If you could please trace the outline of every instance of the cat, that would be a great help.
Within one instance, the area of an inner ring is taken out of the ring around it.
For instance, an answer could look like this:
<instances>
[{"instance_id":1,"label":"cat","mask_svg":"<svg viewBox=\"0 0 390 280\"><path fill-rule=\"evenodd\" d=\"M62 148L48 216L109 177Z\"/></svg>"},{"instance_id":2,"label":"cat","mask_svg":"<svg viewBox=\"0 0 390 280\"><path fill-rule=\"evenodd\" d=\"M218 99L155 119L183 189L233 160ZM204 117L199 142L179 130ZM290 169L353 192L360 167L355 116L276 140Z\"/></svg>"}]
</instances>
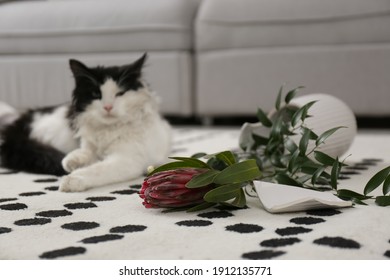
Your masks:
<instances>
[{"instance_id":1,"label":"cat","mask_svg":"<svg viewBox=\"0 0 390 280\"><path fill-rule=\"evenodd\" d=\"M129 65L106 67L101 66L89 67L76 59L70 59L69 63L75 82L71 104L28 110L1 130L0 161L4 167L16 170L62 176L59 191L74 192L84 191L90 188L131 180L139 177L144 173L148 166L163 163L170 153L171 139L171 126L160 114L158 108L158 98L143 79L142 72L147 53Z\"/></svg>"}]
</instances>

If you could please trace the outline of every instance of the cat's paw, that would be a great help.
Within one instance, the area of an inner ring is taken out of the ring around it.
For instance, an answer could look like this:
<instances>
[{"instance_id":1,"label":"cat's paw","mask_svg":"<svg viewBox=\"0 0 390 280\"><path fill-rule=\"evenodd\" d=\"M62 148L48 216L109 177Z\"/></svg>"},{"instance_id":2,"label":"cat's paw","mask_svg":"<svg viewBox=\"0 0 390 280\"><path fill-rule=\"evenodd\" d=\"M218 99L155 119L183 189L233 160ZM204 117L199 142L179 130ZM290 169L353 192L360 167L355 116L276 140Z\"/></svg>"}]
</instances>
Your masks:
<instances>
[{"instance_id":1,"label":"cat's paw","mask_svg":"<svg viewBox=\"0 0 390 280\"><path fill-rule=\"evenodd\" d=\"M61 182L60 185L59 190L63 192L81 192L86 190L87 188L86 184L83 181L81 177L75 176L71 174L72 175L65 176L63 177Z\"/></svg>"},{"instance_id":2,"label":"cat's paw","mask_svg":"<svg viewBox=\"0 0 390 280\"><path fill-rule=\"evenodd\" d=\"M70 173L75 170L79 168L83 167L90 163L91 159L91 155L89 153L76 151L78 152L73 152L67 155L62 161L62 165L65 170Z\"/></svg>"}]
</instances>

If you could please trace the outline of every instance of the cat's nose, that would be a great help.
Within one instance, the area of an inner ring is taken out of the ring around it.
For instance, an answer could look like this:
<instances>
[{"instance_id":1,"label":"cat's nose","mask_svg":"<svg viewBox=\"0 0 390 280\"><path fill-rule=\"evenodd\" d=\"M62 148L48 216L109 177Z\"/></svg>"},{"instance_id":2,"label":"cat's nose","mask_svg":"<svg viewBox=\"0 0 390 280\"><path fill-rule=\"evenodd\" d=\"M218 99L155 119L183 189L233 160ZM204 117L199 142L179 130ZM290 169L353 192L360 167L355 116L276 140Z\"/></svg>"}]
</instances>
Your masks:
<instances>
[{"instance_id":1,"label":"cat's nose","mask_svg":"<svg viewBox=\"0 0 390 280\"><path fill-rule=\"evenodd\" d=\"M113 106L111 105L104 105L104 108L108 113L112 110Z\"/></svg>"}]
</instances>

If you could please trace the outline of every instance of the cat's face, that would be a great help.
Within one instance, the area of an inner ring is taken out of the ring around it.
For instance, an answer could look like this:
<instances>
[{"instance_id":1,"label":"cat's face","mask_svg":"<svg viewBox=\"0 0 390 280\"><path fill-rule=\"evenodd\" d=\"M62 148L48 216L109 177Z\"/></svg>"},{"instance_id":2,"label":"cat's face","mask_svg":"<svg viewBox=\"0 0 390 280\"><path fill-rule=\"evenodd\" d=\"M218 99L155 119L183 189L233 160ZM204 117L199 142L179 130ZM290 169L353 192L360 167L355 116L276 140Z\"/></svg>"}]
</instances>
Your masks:
<instances>
[{"instance_id":1,"label":"cat's face","mask_svg":"<svg viewBox=\"0 0 390 280\"><path fill-rule=\"evenodd\" d=\"M95 121L105 124L113 123L119 120L126 121L130 121L134 118L138 118L145 108L150 98L149 92L141 80L141 71L146 58L146 53L141 58L131 64L118 67L101 67L89 68L82 63L76 60L70 60L70 66L76 82L76 86L73 92L73 108L76 114L83 114L87 115Z\"/></svg>"}]
</instances>

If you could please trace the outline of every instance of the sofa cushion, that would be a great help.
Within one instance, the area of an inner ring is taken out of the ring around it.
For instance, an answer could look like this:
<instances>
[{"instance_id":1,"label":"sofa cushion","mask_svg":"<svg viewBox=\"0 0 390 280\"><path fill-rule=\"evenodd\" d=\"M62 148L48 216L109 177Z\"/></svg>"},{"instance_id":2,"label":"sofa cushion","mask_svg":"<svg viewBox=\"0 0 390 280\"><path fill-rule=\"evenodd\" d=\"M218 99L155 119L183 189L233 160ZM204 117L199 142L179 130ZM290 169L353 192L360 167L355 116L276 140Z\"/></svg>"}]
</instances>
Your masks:
<instances>
[{"instance_id":1,"label":"sofa cushion","mask_svg":"<svg viewBox=\"0 0 390 280\"><path fill-rule=\"evenodd\" d=\"M280 0L208 0L203 2L198 14L196 31L197 35L197 48L201 50L266 47L271 46L281 46L339 44L384 42L390 42L390 20L390 0L339 0L335 1L313 0L296 0L292 1Z\"/></svg>"},{"instance_id":2,"label":"sofa cushion","mask_svg":"<svg viewBox=\"0 0 390 280\"><path fill-rule=\"evenodd\" d=\"M0 53L6 54L15 53L64 53L105 52L165 50L189 50L192 45L192 23L200 0L122 0L100 1L84 1L70 0L68 1L34 1L12 2L0 5Z\"/></svg>"}]
</instances>

